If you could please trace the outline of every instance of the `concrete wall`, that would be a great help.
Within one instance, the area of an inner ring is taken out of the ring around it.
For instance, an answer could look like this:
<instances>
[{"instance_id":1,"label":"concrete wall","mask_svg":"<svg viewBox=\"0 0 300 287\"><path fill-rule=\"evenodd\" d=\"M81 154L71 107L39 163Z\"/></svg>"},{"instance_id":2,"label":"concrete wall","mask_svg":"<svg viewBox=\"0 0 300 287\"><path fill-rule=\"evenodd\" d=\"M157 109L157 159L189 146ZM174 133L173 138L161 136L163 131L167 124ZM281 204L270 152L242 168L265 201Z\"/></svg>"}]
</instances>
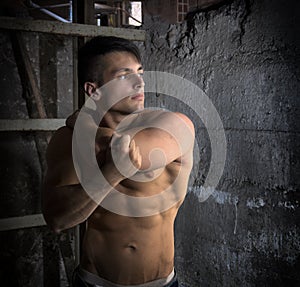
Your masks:
<instances>
[{"instance_id":1,"label":"concrete wall","mask_svg":"<svg viewBox=\"0 0 300 287\"><path fill-rule=\"evenodd\" d=\"M299 286L300 282L299 183L299 123L300 75L300 37L300 6L298 1L269 0L243 1L236 0L213 11L199 12L189 16L186 22L179 25L170 25L158 17L146 16L144 28L148 33L148 41L142 46L145 70L158 70L176 74L198 85L209 97L218 111L223 123L227 140L227 159L222 179L207 201L201 202L201 185L205 180L211 155L210 145L201 121L187 106L174 104L174 99L164 95L152 95L147 100L148 105L156 105L185 113L191 117L196 127L198 144L200 149L200 165L198 169L198 177L192 185L176 221L176 265L179 277L184 286L196 287L203 286ZM196 97L191 106L202 105Z\"/></svg>"}]
</instances>

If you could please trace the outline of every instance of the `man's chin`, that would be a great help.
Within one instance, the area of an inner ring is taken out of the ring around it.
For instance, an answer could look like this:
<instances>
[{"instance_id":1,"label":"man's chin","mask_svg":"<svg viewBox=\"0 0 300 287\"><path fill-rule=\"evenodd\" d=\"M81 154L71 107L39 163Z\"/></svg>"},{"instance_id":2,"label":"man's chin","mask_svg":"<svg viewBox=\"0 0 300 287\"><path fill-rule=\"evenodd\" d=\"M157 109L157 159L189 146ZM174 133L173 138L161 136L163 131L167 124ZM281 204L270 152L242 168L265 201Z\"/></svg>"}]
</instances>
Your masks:
<instances>
[{"instance_id":1,"label":"man's chin","mask_svg":"<svg viewBox=\"0 0 300 287\"><path fill-rule=\"evenodd\" d=\"M144 106L140 107L139 107L132 113L136 113L141 112L144 110Z\"/></svg>"},{"instance_id":2,"label":"man's chin","mask_svg":"<svg viewBox=\"0 0 300 287\"><path fill-rule=\"evenodd\" d=\"M144 103L140 102L141 103L135 103L134 105L130 105L131 107L129 108L129 112L132 113L138 113L144 110Z\"/></svg>"}]
</instances>

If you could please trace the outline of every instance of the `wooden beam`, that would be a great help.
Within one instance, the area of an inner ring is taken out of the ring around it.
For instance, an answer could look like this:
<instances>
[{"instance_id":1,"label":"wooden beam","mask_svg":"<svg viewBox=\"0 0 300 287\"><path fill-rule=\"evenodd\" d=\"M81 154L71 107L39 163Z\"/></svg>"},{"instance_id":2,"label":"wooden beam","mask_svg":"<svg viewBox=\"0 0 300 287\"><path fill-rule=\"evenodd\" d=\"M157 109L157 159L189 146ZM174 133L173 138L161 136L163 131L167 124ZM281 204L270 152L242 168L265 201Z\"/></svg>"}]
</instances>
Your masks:
<instances>
[{"instance_id":1,"label":"wooden beam","mask_svg":"<svg viewBox=\"0 0 300 287\"><path fill-rule=\"evenodd\" d=\"M7 131L54 131L61 127L65 125L65 119L24 119L12 120L9 119L5 120L0 120L0 132Z\"/></svg>"},{"instance_id":2,"label":"wooden beam","mask_svg":"<svg viewBox=\"0 0 300 287\"><path fill-rule=\"evenodd\" d=\"M22 95L25 100L29 118L39 118L46 119L47 117L46 111L44 106L42 97L39 88L37 77L34 70L23 40L22 33L15 31L11 31L10 36L13 50L23 90L23 95ZM34 138L42 171L43 175L47 168L45 152L46 144L50 142L51 135L48 131L42 136L37 135L39 134L34 134Z\"/></svg>"},{"instance_id":3,"label":"wooden beam","mask_svg":"<svg viewBox=\"0 0 300 287\"><path fill-rule=\"evenodd\" d=\"M14 230L15 229L28 228L41 226L45 226L47 224L46 223L42 214L33 214L35 215L30 215L19 217L14 217L2 219L0 219L0 231Z\"/></svg>"},{"instance_id":4,"label":"wooden beam","mask_svg":"<svg viewBox=\"0 0 300 287\"><path fill-rule=\"evenodd\" d=\"M101 35L106 36L113 36L125 38L130 40L139 41L145 41L145 31L141 30L123 28L119 28L90 25L73 23L64 23L56 21L36 20L31 20L19 18L7 17L0 17L0 29L18 30L22 31L35 32L47 33L64 35L73 36L92 37Z\"/></svg>"},{"instance_id":5,"label":"wooden beam","mask_svg":"<svg viewBox=\"0 0 300 287\"><path fill-rule=\"evenodd\" d=\"M23 89L29 88L30 94L29 98L27 100L27 106L34 105L37 111L39 118L47 118L46 112L40 92L37 79L35 72L33 68L29 57L21 34L17 32L18 33L11 33L11 37L12 45L17 65L23 86ZM38 115L30 115L34 117ZM32 111L34 114L33 108Z\"/></svg>"},{"instance_id":6,"label":"wooden beam","mask_svg":"<svg viewBox=\"0 0 300 287\"><path fill-rule=\"evenodd\" d=\"M94 4L94 0L85 0L84 3L84 24L94 25L96 24L95 11Z\"/></svg>"}]
</instances>

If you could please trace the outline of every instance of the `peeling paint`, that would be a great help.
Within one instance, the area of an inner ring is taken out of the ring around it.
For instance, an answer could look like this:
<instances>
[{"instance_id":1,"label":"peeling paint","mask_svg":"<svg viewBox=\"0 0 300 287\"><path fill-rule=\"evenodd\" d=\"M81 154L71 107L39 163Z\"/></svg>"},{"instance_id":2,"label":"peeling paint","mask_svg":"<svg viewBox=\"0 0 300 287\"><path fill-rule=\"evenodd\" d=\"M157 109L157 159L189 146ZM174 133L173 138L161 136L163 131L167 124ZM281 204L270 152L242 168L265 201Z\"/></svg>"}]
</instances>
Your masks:
<instances>
[{"instance_id":1,"label":"peeling paint","mask_svg":"<svg viewBox=\"0 0 300 287\"><path fill-rule=\"evenodd\" d=\"M266 204L266 202L261 198L255 198L249 199L248 197L246 204L246 206L250 208L251 209L264 207Z\"/></svg>"},{"instance_id":2,"label":"peeling paint","mask_svg":"<svg viewBox=\"0 0 300 287\"><path fill-rule=\"evenodd\" d=\"M188 191L191 192L198 198L199 202L203 202L207 200L214 192L215 189L211 187L204 188L203 186L196 186L194 187L189 187Z\"/></svg>"},{"instance_id":3,"label":"peeling paint","mask_svg":"<svg viewBox=\"0 0 300 287\"><path fill-rule=\"evenodd\" d=\"M230 193L222 191L215 190L212 195L216 203L221 204L229 203L230 204L234 204L234 205L238 203L239 201L238 197L233 195Z\"/></svg>"},{"instance_id":4,"label":"peeling paint","mask_svg":"<svg viewBox=\"0 0 300 287\"><path fill-rule=\"evenodd\" d=\"M189 187L188 191L193 193L193 194L197 196L199 202L203 202L207 200L209 197L213 198L215 202L222 205L227 203L236 205L239 201L238 197L231 194L227 192L223 191L216 190L215 188L211 187L195 186L197 187Z\"/></svg>"},{"instance_id":5,"label":"peeling paint","mask_svg":"<svg viewBox=\"0 0 300 287\"><path fill-rule=\"evenodd\" d=\"M278 201L278 207L283 207L287 209L296 210L296 208L299 208L299 203L300 202L296 201L296 204L291 203L293 202L287 201L283 201L285 202L280 201L279 203Z\"/></svg>"}]
</instances>

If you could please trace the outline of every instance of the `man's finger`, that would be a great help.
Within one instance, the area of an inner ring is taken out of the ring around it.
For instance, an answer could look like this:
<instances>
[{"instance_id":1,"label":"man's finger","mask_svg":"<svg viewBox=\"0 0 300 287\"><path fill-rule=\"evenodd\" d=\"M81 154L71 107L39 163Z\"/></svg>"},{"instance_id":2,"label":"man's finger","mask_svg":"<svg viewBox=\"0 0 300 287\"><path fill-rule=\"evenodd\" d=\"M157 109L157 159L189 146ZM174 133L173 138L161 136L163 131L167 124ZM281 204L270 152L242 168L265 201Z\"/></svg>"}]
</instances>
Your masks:
<instances>
[{"instance_id":1,"label":"man's finger","mask_svg":"<svg viewBox=\"0 0 300 287\"><path fill-rule=\"evenodd\" d=\"M127 148L128 147L130 147L131 139L130 135L123 135L120 140L122 144L123 145Z\"/></svg>"},{"instance_id":2,"label":"man's finger","mask_svg":"<svg viewBox=\"0 0 300 287\"><path fill-rule=\"evenodd\" d=\"M117 133L113 133L112 139L111 141L111 145L109 146L119 145L127 144L127 148L129 146L130 142L130 136L128 135L121 135ZM129 136L129 140L128 138Z\"/></svg>"},{"instance_id":3,"label":"man's finger","mask_svg":"<svg viewBox=\"0 0 300 287\"><path fill-rule=\"evenodd\" d=\"M136 148L136 145L134 140L133 139L130 143L129 147L133 150L137 149Z\"/></svg>"}]
</instances>

